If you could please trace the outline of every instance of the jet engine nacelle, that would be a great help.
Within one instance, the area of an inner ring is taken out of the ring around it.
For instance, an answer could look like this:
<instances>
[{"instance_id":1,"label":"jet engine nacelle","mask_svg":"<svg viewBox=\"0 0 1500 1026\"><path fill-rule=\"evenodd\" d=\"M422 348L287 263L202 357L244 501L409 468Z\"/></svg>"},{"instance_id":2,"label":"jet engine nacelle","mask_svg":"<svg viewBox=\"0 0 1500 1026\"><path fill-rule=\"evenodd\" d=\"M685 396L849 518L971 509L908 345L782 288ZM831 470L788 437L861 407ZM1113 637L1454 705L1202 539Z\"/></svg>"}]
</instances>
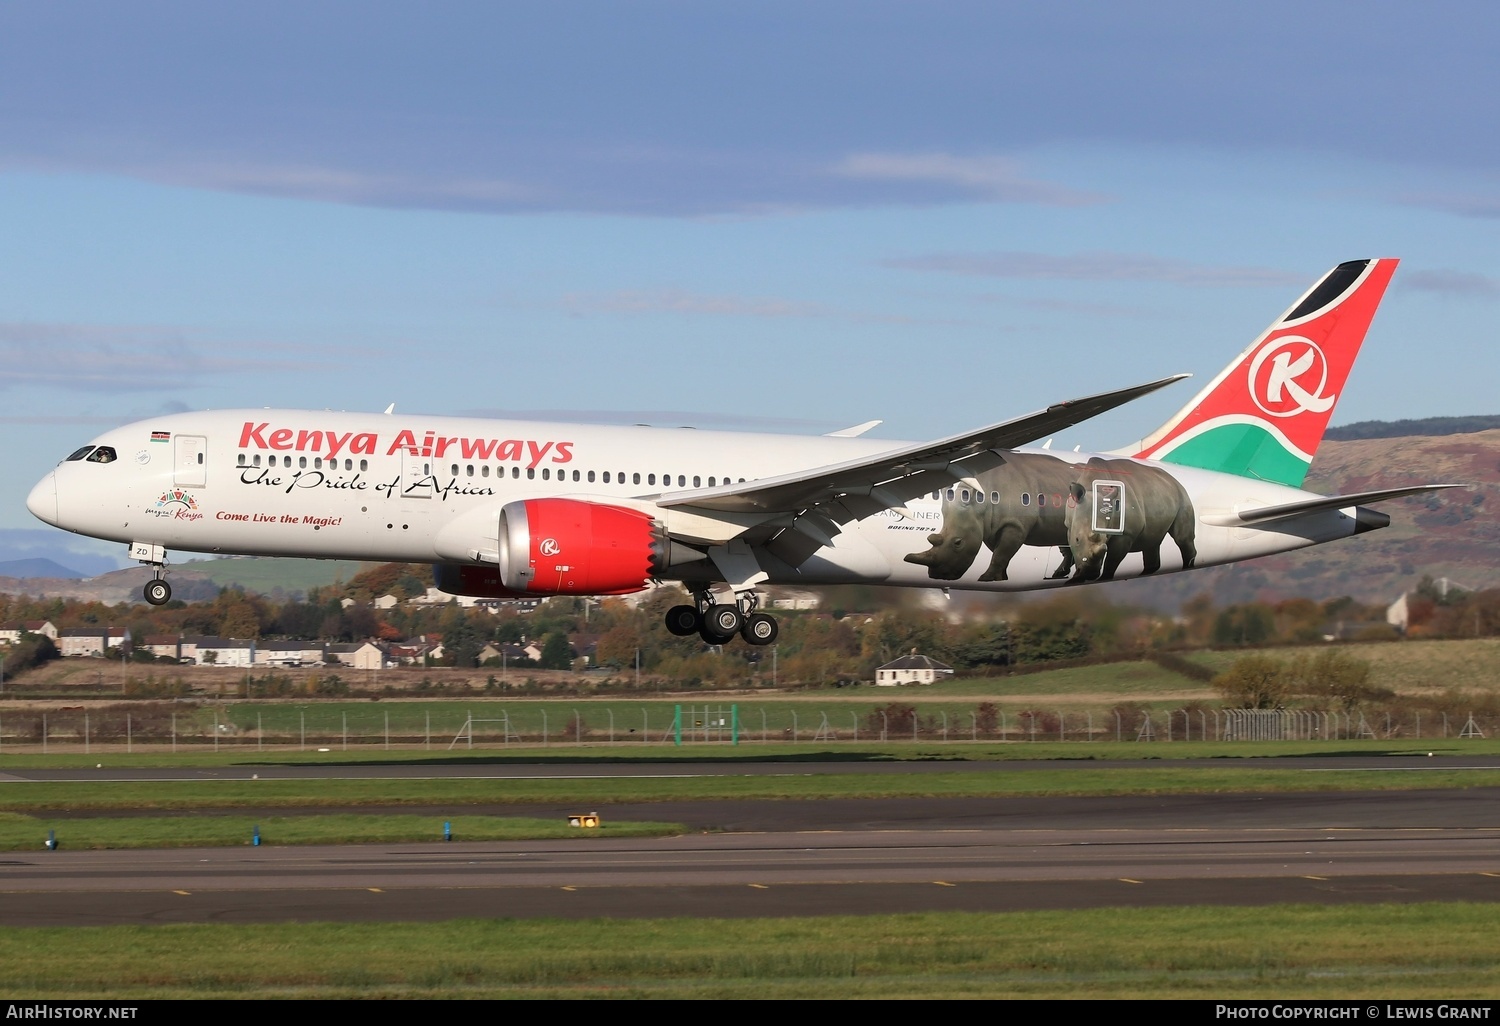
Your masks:
<instances>
[{"instance_id":1,"label":"jet engine nacelle","mask_svg":"<svg viewBox=\"0 0 1500 1026\"><path fill-rule=\"evenodd\" d=\"M445 594L481 598L518 598L522 595L505 588L502 583L498 569L494 564L477 565L434 564L433 569L435 586Z\"/></svg>"},{"instance_id":2,"label":"jet engine nacelle","mask_svg":"<svg viewBox=\"0 0 1500 1026\"><path fill-rule=\"evenodd\" d=\"M641 590L666 567L672 546L661 526L648 514L629 508L574 499L550 498L510 502L501 509L499 528L499 567L501 584L512 592L530 594L626 594Z\"/></svg>"}]
</instances>

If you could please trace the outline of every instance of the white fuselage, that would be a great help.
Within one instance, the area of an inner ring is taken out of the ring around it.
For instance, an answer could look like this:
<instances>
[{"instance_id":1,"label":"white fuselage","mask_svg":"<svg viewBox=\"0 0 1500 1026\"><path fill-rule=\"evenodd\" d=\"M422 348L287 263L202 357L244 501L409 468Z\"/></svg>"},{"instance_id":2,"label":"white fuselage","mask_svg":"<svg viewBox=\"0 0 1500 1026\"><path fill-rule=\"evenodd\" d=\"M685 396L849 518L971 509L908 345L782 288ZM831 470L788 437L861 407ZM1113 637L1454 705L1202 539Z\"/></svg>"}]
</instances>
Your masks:
<instances>
[{"instance_id":1,"label":"white fuselage","mask_svg":"<svg viewBox=\"0 0 1500 1026\"><path fill-rule=\"evenodd\" d=\"M564 497L628 506L656 514L668 528L691 513L658 510L653 499L663 494L760 479L883 453L904 443L863 438L785 436L696 430L285 410L238 410L170 415L118 428L93 439L115 455L108 463L83 458L61 462L30 494L28 508L47 523L87 536L190 552L464 564L485 562L483 538L506 503L524 499ZM905 557L926 548L964 487L958 482L952 499L938 492L845 526L842 533L789 574L773 575L770 584L870 583L986 590L1025 590L1064 583L1049 580L1062 558L1057 545L1024 544L1010 562L1005 580L979 581L988 561L980 557L961 577L941 581ZM1267 527L1222 527L1204 521L1210 516L1308 498L1309 493L1262 481L1158 463L1191 495L1196 523L1197 566L1228 562L1319 543L1355 533L1353 511L1328 511ZM1183 568L1180 550L1169 540L1161 551L1162 573ZM1029 454L1081 465L1089 455L1028 450ZM1142 555L1133 552L1118 569L1117 578L1139 575ZM1040 495L1043 503L1068 504L1065 489Z\"/></svg>"}]
</instances>

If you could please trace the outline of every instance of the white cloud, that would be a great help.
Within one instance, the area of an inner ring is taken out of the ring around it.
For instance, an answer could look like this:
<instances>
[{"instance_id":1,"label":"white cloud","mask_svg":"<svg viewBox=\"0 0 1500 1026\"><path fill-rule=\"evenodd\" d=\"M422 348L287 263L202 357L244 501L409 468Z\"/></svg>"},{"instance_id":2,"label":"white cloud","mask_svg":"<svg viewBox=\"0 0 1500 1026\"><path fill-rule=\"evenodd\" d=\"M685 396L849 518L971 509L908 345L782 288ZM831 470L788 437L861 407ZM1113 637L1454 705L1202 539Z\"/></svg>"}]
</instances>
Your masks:
<instances>
[{"instance_id":1,"label":"white cloud","mask_svg":"<svg viewBox=\"0 0 1500 1026\"><path fill-rule=\"evenodd\" d=\"M989 201L1072 207L1098 204L1110 200L1106 195L1072 189L1058 184L1024 177L1015 158L1000 156L963 157L944 153L913 154L862 153L849 155L830 170L840 177L880 181L934 184L949 187Z\"/></svg>"},{"instance_id":2,"label":"white cloud","mask_svg":"<svg viewBox=\"0 0 1500 1026\"><path fill-rule=\"evenodd\" d=\"M1459 296L1491 298L1500 295L1500 279L1477 273L1446 269L1410 271L1397 279L1403 289Z\"/></svg>"}]
</instances>

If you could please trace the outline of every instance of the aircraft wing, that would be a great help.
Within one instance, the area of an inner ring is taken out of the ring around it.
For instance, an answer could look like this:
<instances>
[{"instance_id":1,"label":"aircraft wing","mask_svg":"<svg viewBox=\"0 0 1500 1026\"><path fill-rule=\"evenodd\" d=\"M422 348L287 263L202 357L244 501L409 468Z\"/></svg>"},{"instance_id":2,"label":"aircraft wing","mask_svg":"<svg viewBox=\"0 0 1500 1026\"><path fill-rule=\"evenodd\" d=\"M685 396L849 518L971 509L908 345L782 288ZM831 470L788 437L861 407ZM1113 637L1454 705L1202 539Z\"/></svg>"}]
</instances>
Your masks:
<instances>
[{"instance_id":1,"label":"aircraft wing","mask_svg":"<svg viewBox=\"0 0 1500 1026\"><path fill-rule=\"evenodd\" d=\"M730 513L797 513L838 499L854 515L838 522L862 518L884 509L899 507L925 492L944 487L978 467L955 468L951 466L992 450L1009 450L1080 423L1190 375L1179 374L1141 385L1055 404L1044 410L931 442L910 445L855 460L728 486L669 493L655 501L662 507L692 507L700 510Z\"/></svg>"},{"instance_id":2,"label":"aircraft wing","mask_svg":"<svg viewBox=\"0 0 1500 1026\"><path fill-rule=\"evenodd\" d=\"M1431 484L1315 498L1289 503L1236 511L1230 513L1205 515L1200 518L1206 523L1215 526L1234 527L1268 523L1306 514L1360 506L1364 504L1449 488L1471 487L1464 484Z\"/></svg>"}]
</instances>

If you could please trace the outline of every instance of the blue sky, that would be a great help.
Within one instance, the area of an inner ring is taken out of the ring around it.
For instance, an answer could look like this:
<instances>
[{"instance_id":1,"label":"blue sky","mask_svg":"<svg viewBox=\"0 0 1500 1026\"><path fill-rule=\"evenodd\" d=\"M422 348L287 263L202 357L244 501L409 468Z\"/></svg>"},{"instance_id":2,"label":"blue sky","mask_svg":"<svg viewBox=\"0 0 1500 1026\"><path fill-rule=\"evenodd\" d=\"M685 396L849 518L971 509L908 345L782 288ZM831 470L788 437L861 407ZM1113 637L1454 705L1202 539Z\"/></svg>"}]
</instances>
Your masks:
<instances>
[{"instance_id":1,"label":"blue sky","mask_svg":"<svg viewBox=\"0 0 1500 1026\"><path fill-rule=\"evenodd\" d=\"M19 443L0 449L0 543L33 537L23 496L50 464L102 429L163 411L254 405L506 413L818 433L880 416L887 438L931 437L1022 413L1054 401L1182 371L1210 377L1328 266L1358 256L1401 256L1404 261L1334 421L1498 412L1494 321L1500 309L1500 140L1493 100L1500 92L1500 8L1482 4L1297 4L691 3L304 3L49 3L0 6L0 419ZM1192 395L1187 383L1074 430L1057 444L1109 447L1142 436Z\"/></svg>"}]
</instances>

